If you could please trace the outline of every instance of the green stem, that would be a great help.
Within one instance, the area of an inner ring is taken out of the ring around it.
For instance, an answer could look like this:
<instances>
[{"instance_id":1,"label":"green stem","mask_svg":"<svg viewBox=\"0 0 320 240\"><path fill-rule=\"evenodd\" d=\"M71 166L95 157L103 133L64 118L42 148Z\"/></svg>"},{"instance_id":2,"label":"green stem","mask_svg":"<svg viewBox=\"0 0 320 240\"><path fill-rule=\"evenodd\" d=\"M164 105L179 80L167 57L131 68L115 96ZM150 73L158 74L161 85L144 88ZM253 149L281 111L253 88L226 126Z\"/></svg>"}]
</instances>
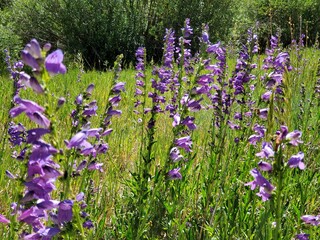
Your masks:
<instances>
[{"instance_id":1,"label":"green stem","mask_svg":"<svg viewBox=\"0 0 320 240\"><path fill-rule=\"evenodd\" d=\"M279 147L279 151L276 156L276 166L275 171L277 175L277 182L276 201L275 212L276 226L273 232L273 239L282 239L281 235L282 225L281 227L282 209L282 199L283 181L284 169L283 165L282 156L282 150L280 145Z\"/></svg>"}]
</instances>

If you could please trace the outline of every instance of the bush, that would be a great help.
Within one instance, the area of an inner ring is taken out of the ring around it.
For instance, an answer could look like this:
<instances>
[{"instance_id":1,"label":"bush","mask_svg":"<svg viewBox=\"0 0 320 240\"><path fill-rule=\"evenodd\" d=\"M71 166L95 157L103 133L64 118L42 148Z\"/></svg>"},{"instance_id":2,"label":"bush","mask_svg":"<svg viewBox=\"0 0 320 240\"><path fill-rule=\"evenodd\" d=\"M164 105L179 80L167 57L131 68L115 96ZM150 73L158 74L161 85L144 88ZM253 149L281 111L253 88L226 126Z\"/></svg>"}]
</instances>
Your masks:
<instances>
[{"instance_id":1,"label":"bush","mask_svg":"<svg viewBox=\"0 0 320 240\"><path fill-rule=\"evenodd\" d=\"M222 1L212 0L195 1L189 0L162 0L158 1L150 0L98 0L68 0L58 1L46 0L42 1L30 0L15 0L12 9L11 21L15 24L17 34L26 42L32 38L36 38L43 42L50 42L56 47L62 48L69 53L74 54L81 52L84 58L87 67L99 69L103 68L105 62L112 64L116 56L123 53L126 64L134 61L134 52L137 47L143 45L147 46L148 59L160 60L162 55L162 40L164 33L164 27L171 27L180 35L180 28L186 18L190 18L196 34L201 32L202 23L207 23L214 27L211 30L212 40L225 39L232 25L232 14L231 7L233 0Z\"/></svg>"}]
</instances>

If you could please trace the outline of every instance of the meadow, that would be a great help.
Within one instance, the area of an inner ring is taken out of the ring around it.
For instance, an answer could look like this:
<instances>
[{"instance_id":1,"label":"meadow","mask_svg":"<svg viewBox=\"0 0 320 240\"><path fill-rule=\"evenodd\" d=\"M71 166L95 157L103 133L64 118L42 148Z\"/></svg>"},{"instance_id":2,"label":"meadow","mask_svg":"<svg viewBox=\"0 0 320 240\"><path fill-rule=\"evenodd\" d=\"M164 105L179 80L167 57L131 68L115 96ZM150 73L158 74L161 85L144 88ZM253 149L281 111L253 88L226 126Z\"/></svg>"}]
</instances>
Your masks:
<instances>
[{"instance_id":1,"label":"meadow","mask_svg":"<svg viewBox=\"0 0 320 240\"><path fill-rule=\"evenodd\" d=\"M265 53L258 53L257 35L248 30L247 40L238 46L225 46L221 43L210 43L207 26L200 37L200 53L190 52L192 29L187 19L181 37L168 30L164 39L164 52L162 64L146 63L145 48L136 49L136 66L121 70L121 55L116 61L113 68L104 72L84 70L81 58L66 69L62 61L63 53L33 40L22 50L21 63L7 57L10 75L1 76L0 107L1 154L0 189L0 239L316 239L320 238L319 192L320 184L319 163L320 89L320 51L318 46L304 48L303 37L284 49L276 35L271 38Z\"/></svg>"}]
</instances>

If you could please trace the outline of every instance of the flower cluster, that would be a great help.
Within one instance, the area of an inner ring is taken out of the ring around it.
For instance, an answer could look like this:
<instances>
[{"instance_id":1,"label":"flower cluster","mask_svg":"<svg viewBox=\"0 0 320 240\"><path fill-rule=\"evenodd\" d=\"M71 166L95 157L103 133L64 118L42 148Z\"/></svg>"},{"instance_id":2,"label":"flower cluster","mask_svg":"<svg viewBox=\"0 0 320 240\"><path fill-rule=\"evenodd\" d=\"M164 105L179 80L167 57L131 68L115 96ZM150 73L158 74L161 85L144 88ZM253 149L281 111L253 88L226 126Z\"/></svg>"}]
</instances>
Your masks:
<instances>
[{"instance_id":1,"label":"flower cluster","mask_svg":"<svg viewBox=\"0 0 320 240\"><path fill-rule=\"evenodd\" d=\"M35 102L27 99L23 99L19 96L20 90L24 87L30 87L37 93L44 93L45 83L48 74L53 75L60 73L65 73L66 69L63 63L63 54L61 50L57 50L45 57L45 55L50 49L50 45L46 44L42 50L37 40L33 39L21 52L22 62L17 62L11 71L11 75L14 80L15 90L13 100L14 105L9 112L10 118L15 118L21 114L24 113L32 123L37 126L28 130L20 123L16 124L12 122L9 128L10 141L13 147L23 147L19 154L14 152L13 157L26 163L26 177L23 181L25 188L22 198L11 206L13 213L17 215L17 220L32 226L33 233L24 232L20 235L25 239L36 239L45 238L49 239L64 229L65 224L71 221L70 210L72 213L72 204L70 205L68 200L58 201L51 198L52 191L55 190L55 183L57 179L61 174L59 170L60 166L54 162L55 156L61 153L52 144L44 140L44 136L52 133L52 124L47 115L47 110ZM45 226L48 220L48 216L55 213L57 211L57 217L56 222L51 218L55 224L52 226ZM32 68L33 76L30 76L21 70L24 64ZM12 180L18 178L8 171L7 174ZM10 221L1 216L2 222L9 223Z\"/></svg>"},{"instance_id":2,"label":"flower cluster","mask_svg":"<svg viewBox=\"0 0 320 240\"><path fill-rule=\"evenodd\" d=\"M302 133L296 129L292 132L288 132L287 126L281 126L280 130L277 133L277 137L274 143L262 141L262 150L255 155L261 159L258 164L258 168L262 171L272 173L274 166L278 162L274 161L275 155L287 145L296 146L303 142L300 140ZM263 177L259 171L255 168L256 169L251 170L251 175L256 179L252 182L247 183L244 185L250 186L253 191L257 185L260 186L260 191L257 195L261 197L263 201L267 200L271 197L274 187ZM304 159L304 153L299 151L296 155L292 155L287 162L287 166L291 168L295 168L297 167L302 170L306 169L305 168ZM248 140L250 144L255 145L263 139L265 135L265 129L259 125L255 125L253 129L257 133L250 136Z\"/></svg>"}]
</instances>

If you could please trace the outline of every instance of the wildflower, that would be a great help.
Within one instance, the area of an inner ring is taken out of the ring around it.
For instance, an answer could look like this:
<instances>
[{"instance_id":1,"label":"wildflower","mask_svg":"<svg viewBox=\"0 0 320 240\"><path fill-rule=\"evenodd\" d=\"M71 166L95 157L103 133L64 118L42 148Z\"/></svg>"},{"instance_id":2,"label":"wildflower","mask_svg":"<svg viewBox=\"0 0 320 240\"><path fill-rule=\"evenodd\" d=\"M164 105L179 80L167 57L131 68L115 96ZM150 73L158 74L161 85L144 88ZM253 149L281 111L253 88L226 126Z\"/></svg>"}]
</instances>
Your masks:
<instances>
[{"instance_id":1,"label":"wildflower","mask_svg":"<svg viewBox=\"0 0 320 240\"><path fill-rule=\"evenodd\" d=\"M303 142L300 140L298 139L300 139L302 135L301 131L295 130L294 131L287 134L285 138L290 144L294 146L299 146L297 145Z\"/></svg>"},{"instance_id":2,"label":"wildflower","mask_svg":"<svg viewBox=\"0 0 320 240\"><path fill-rule=\"evenodd\" d=\"M263 108L265 109L260 109L258 114L261 119L267 119L268 113L268 108Z\"/></svg>"},{"instance_id":3,"label":"wildflower","mask_svg":"<svg viewBox=\"0 0 320 240\"><path fill-rule=\"evenodd\" d=\"M295 239L300 240L309 240L309 238L310 234L300 233L302 234L297 234L295 237Z\"/></svg>"},{"instance_id":4,"label":"wildflower","mask_svg":"<svg viewBox=\"0 0 320 240\"><path fill-rule=\"evenodd\" d=\"M259 193L257 193L257 196L261 197L263 202L264 201L269 200L271 196L272 190L273 192L274 187L269 181L265 179L257 169L252 169L250 172L251 174L254 178L255 179L251 182L246 183L245 186L251 186L251 190L254 190L258 185L260 188Z\"/></svg>"},{"instance_id":5,"label":"wildflower","mask_svg":"<svg viewBox=\"0 0 320 240\"><path fill-rule=\"evenodd\" d=\"M269 172L272 171L272 165L269 163L264 161L260 161L258 164L258 168L259 167L261 171L265 171Z\"/></svg>"},{"instance_id":6,"label":"wildflower","mask_svg":"<svg viewBox=\"0 0 320 240\"><path fill-rule=\"evenodd\" d=\"M71 221L73 216L72 208L73 206L73 201L69 200L65 200L61 202L60 201L57 215L58 219L58 221L61 225L61 223L66 223Z\"/></svg>"},{"instance_id":7,"label":"wildflower","mask_svg":"<svg viewBox=\"0 0 320 240\"><path fill-rule=\"evenodd\" d=\"M88 220L83 223L83 227L89 229L94 227L94 226L91 220Z\"/></svg>"},{"instance_id":8,"label":"wildflower","mask_svg":"<svg viewBox=\"0 0 320 240\"><path fill-rule=\"evenodd\" d=\"M121 82L117 83L112 89L112 92L117 94L118 93L119 93L125 90L124 85L125 87L125 83Z\"/></svg>"},{"instance_id":9,"label":"wildflower","mask_svg":"<svg viewBox=\"0 0 320 240\"><path fill-rule=\"evenodd\" d=\"M48 128L49 128L50 124L50 120L49 120L42 114L44 111L44 107L40 106L34 102L29 100L25 100L18 97L17 96L14 100L18 105L10 110L9 113L12 118L16 117L19 115L24 112L28 116L30 120L38 124L43 127Z\"/></svg>"},{"instance_id":10,"label":"wildflower","mask_svg":"<svg viewBox=\"0 0 320 240\"><path fill-rule=\"evenodd\" d=\"M0 222L3 223L7 224L11 222L1 214L0 215Z\"/></svg>"},{"instance_id":11,"label":"wildflower","mask_svg":"<svg viewBox=\"0 0 320 240\"><path fill-rule=\"evenodd\" d=\"M177 147L181 147L182 148L186 150L184 151L191 152L191 148L192 144L191 137L189 136L185 136L187 137L182 137L178 139L176 139L175 143Z\"/></svg>"},{"instance_id":12,"label":"wildflower","mask_svg":"<svg viewBox=\"0 0 320 240\"><path fill-rule=\"evenodd\" d=\"M304 170L305 169L305 165L303 161L304 155L304 153L302 152L300 152L296 155L291 156L291 157L288 162L288 166L291 168L299 167L300 170Z\"/></svg>"},{"instance_id":13,"label":"wildflower","mask_svg":"<svg viewBox=\"0 0 320 240\"><path fill-rule=\"evenodd\" d=\"M252 135L248 138L249 143L253 145L257 145L255 144L262 139L265 135L266 129L264 127L257 124L255 124L254 128L253 126L253 130L254 130L256 134Z\"/></svg>"},{"instance_id":14,"label":"wildflower","mask_svg":"<svg viewBox=\"0 0 320 240\"><path fill-rule=\"evenodd\" d=\"M40 65L42 60L41 49L39 44L37 40L36 39L32 39L26 46L22 51L21 53L21 57L24 63L26 64L35 70L40 70Z\"/></svg>"},{"instance_id":15,"label":"wildflower","mask_svg":"<svg viewBox=\"0 0 320 240\"><path fill-rule=\"evenodd\" d=\"M264 101L269 101L272 94L272 91L269 91L265 92L263 95L262 93L261 99Z\"/></svg>"},{"instance_id":16,"label":"wildflower","mask_svg":"<svg viewBox=\"0 0 320 240\"><path fill-rule=\"evenodd\" d=\"M305 215L300 218L305 222L305 223L310 224L314 226L316 226L320 225L320 219L319 215L317 216L309 215Z\"/></svg>"},{"instance_id":17,"label":"wildflower","mask_svg":"<svg viewBox=\"0 0 320 240\"><path fill-rule=\"evenodd\" d=\"M71 138L70 142L67 143L67 146L68 148L77 147L85 140L87 139L87 134L85 132L81 131Z\"/></svg>"},{"instance_id":18,"label":"wildflower","mask_svg":"<svg viewBox=\"0 0 320 240\"><path fill-rule=\"evenodd\" d=\"M66 68L64 64L62 62L64 57L63 52L59 49L57 49L57 50L48 55L45 60L45 66L50 75L62 74L66 73Z\"/></svg>"},{"instance_id":19,"label":"wildflower","mask_svg":"<svg viewBox=\"0 0 320 240\"><path fill-rule=\"evenodd\" d=\"M173 162L177 162L181 160L182 158L183 160L183 157L180 153L179 149L177 147L173 147L170 151L170 158Z\"/></svg>"},{"instance_id":20,"label":"wildflower","mask_svg":"<svg viewBox=\"0 0 320 240\"><path fill-rule=\"evenodd\" d=\"M267 158L272 157L274 156L274 152L273 147L271 144L272 143L267 142L263 142L262 147L262 148L261 152L257 153L256 156L263 158L269 159Z\"/></svg>"},{"instance_id":21,"label":"wildflower","mask_svg":"<svg viewBox=\"0 0 320 240\"><path fill-rule=\"evenodd\" d=\"M180 172L179 173L180 169L181 168L176 168L172 170L171 170L167 173L169 180L182 179L182 176Z\"/></svg>"}]
</instances>

